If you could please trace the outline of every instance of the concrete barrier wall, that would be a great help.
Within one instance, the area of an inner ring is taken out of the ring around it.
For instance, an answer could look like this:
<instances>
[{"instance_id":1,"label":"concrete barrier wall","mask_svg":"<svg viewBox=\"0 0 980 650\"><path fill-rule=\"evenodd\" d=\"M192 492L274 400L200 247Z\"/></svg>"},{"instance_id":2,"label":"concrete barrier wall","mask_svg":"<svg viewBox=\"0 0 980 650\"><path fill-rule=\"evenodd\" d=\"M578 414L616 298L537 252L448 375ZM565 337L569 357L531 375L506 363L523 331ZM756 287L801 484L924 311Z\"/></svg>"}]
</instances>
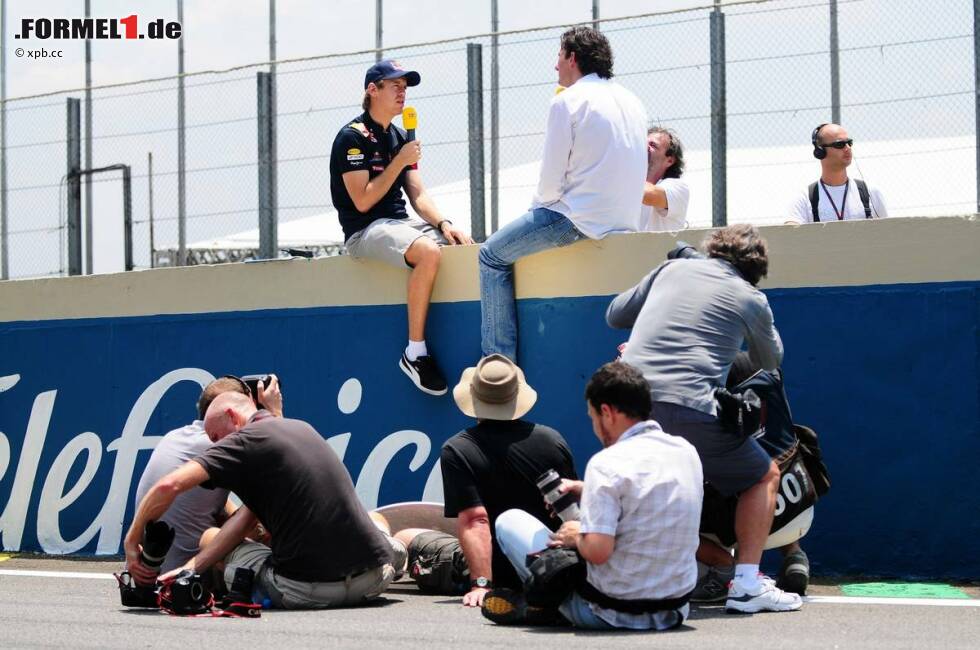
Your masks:
<instances>
[{"instance_id":1,"label":"concrete barrier wall","mask_svg":"<svg viewBox=\"0 0 980 650\"><path fill-rule=\"evenodd\" d=\"M158 270L114 275L0 283L0 536L4 550L115 554L134 510L133 491L157 437L193 419L199 388L216 375L275 371L283 377L286 415L310 421L342 456L366 505L441 496L437 451L445 439L468 424L449 397L433 398L419 393L395 367L405 340L405 272L344 257ZM762 229L771 246L771 275L764 284L787 349L784 368L795 419L818 430L833 479L832 492L820 503L806 544L817 573L979 578L980 496L972 476L980 456L980 351L980 225L974 217L836 223ZM585 242L525 259L517 267L522 366L540 397L529 418L556 427L569 439L581 469L597 448L581 397L587 379L627 335L605 327L604 312L610 296L628 287L662 260L677 238L668 234L642 234ZM452 380L479 357L479 313L476 247L446 250L429 320L428 342ZM697 243L706 231L684 231L679 237Z\"/></svg>"}]
</instances>

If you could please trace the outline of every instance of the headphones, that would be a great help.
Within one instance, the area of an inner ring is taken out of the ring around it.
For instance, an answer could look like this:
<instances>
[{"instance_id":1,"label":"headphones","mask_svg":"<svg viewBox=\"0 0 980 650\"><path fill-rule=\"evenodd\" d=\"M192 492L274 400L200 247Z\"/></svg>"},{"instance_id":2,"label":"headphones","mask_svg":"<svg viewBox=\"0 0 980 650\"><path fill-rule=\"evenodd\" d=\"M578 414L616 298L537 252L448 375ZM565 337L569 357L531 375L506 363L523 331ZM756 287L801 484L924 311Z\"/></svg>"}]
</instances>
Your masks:
<instances>
[{"instance_id":1,"label":"headphones","mask_svg":"<svg viewBox=\"0 0 980 650\"><path fill-rule=\"evenodd\" d=\"M820 144L818 139L820 130L829 123L822 123L813 130L811 137L811 141L814 148L813 151L813 157L818 160L822 160L826 158L827 154L826 148Z\"/></svg>"}]
</instances>

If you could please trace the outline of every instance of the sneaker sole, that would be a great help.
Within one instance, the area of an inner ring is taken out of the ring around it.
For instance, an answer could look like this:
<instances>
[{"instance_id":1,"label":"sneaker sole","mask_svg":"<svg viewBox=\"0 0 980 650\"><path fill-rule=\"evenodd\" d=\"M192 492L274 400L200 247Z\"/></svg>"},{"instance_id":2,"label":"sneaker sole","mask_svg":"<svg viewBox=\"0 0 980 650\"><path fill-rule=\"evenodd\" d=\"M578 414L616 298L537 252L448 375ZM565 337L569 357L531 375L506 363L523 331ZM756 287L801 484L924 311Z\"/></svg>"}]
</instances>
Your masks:
<instances>
[{"instance_id":1,"label":"sneaker sole","mask_svg":"<svg viewBox=\"0 0 980 650\"><path fill-rule=\"evenodd\" d=\"M791 572L781 577L776 586L786 592L794 593L801 596L805 596L809 580L809 575L801 572Z\"/></svg>"},{"instance_id":2,"label":"sneaker sole","mask_svg":"<svg viewBox=\"0 0 980 650\"><path fill-rule=\"evenodd\" d=\"M510 624L518 622L520 615L517 607L509 600L505 598L488 594L485 598L482 607L482 613L484 617L497 624Z\"/></svg>"},{"instance_id":3,"label":"sneaker sole","mask_svg":"<svg viewBox=\"0 0 980 650\"><path fill-rule=\"evenodd\" d=\"M398 363L398 366L419 390L427 394L435 396L440 396L445 395L448 391L448 386L440 391L435 391L422 386L416 373L410 368L405 366L401 358Z\"/></svg>"},{"instance_id":4,"label":"sneaker sole","mask_svg":"<svg viewBox=\"0 0 980 650\"><path fill-rule=\"evenodd\" d=\"M737 604L733 605L731 601L726 601L725 612L731 614L752 614L766 612L777 612L798 611L802 606L802 602L784 605L776 609L769 606L761 605L756 605L749 603L739 603L735 601Z\"/></svg>"}]
</instances>

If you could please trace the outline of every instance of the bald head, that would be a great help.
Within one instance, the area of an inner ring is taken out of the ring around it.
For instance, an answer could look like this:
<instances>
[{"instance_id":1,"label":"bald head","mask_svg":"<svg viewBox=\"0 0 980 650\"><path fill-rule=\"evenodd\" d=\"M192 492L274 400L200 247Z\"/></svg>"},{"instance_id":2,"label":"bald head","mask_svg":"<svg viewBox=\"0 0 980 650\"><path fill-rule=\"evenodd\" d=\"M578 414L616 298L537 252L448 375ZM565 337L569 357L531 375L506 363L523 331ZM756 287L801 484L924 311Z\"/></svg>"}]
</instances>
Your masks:
<instances>
[{"instance_id":1,"label":"bald head","mask_svg":"<svg viewBox=\"0 0 980 650\"><path fill-rule=\"evenodd\" d=\"M248 420L257 410L250 397L236 392L227 392L217 395L208 408L204 418L205 430L209 438L215 443L230 434L236 432L244 426Z\"/></svg>"},{"instance_id":2,"label":"bald head","mask_svg":"<svg viewBox=\"0 0 980 650\"><path fill-rule=\"evenodd\" d=\"M851 146L846 146L842 148L835 148L832 144L846 142L850 137L845 128L838 124L830 123L822 126L816 134L816 143L825 149L826 155L821 161L821 165L825 173L832 172L843 174L852 161L853 151Z\"/></svg>"}]
</instances>

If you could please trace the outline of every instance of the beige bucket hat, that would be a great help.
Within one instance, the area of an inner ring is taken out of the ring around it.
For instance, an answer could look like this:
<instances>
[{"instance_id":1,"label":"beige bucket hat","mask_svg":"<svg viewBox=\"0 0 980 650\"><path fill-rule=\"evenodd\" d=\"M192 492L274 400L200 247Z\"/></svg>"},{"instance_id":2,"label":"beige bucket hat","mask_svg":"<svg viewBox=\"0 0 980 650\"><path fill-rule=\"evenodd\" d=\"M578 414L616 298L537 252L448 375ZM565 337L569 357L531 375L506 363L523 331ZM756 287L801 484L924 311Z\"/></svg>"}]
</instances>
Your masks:
<instances>
[{"instance_id":1,"label":"beige bucket hat","mask_svg":"<svg viewBox=\"0 0 980 650\"><path fill-rule=\"evenodd\" d=\"M475 367L467 368L463 371L460 382L453 388L453 397L460 410L466 415L480 419L507 420L516 420L526 414L536 402L537 394L526 382L523 371L508 358L499 354L493 354L483 358Z\"/></svg>"}]
</instances>

